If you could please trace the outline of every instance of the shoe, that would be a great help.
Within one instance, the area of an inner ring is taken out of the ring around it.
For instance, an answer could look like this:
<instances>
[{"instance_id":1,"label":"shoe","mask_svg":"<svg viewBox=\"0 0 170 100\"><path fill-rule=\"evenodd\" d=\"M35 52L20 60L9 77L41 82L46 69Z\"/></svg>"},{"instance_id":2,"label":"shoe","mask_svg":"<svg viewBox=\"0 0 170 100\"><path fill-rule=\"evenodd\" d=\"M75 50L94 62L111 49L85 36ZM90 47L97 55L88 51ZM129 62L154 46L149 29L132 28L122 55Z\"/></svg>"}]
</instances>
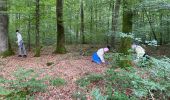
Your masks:
<instances>
[{"instance_id":1,"label":"shoe","mask_svg":"<svg viewBox=\"0 0 170 100\"><path fill-rule=\"evenodd\" d=\"M24 58L28 57L26 56L28 55L23 55Z\"/></svg>"},{"instance_id":2,"label":"shoe","mask_svg":"<svg viewBox=\"0 0 170 100\"><path fill-rule=\"evenodd\" d=\"M22 57L22 55L18 55L18 57Z\"/></svg>"}]
</instances>

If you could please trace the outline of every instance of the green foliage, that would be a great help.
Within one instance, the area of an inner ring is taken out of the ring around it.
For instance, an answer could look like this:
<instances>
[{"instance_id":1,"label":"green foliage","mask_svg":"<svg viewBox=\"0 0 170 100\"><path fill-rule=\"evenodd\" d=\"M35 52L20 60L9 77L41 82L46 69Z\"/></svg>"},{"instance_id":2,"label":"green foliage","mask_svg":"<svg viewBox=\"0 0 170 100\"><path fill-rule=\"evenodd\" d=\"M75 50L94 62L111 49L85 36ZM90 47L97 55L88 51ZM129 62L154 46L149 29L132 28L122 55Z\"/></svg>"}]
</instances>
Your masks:
<instances>
[{"instance_id":1,"label":"green foliage","mask_svg":"<svg viewBox=\"0 0 170 100\"><path fill-rule=\"evenodd\" d=\"M82 92L77 92L73 94L72 97L76 99L77 100L87 100L86 95Z\"/></svg>"},{"instance_id":2,"label":"green foliage","mask_svg":"<svg viewBox=\"0 0 170 100\"><path fill-rule=\"evenodd\" d=\"M45 91L46 87L47 87L44 83L45 80L41 79L38 80L37 78L38 76L34 71L30 69L31 70L20 69L14 73L14 78L15 76L14 80L9 80L2 78L0 78L0 84L3 84L3 87L1 87L2 91L0 91L0 95L1 95L5 96L3 98L16 100L21 99L25 99L30 96L34 93L37 92L41 92Z\"/></svg>"},{"instance_id":3,"label":"green foliage","mask_svg":"<svg viewBox=\"0 0 170 100\"><path fill-rule=\"evenodd\" d=\"M134 100L128 97L128 96L123 93L119 92L114 92L114 94L112 98L114 100Z\"/></svg>"},{"instance_id":4,"label":"green foliage","mask_svg":"<svg viewBox=\"0 0 170 100\"><path fill-rule=\"evenodd\" d=\"M6 50L8 51L4 51L2 54L1 52L0 56L1 54L3 58L16 54L11 50Z\"/></svg>"},{"instance_id":5,"label":"green foliage","mask_svg":"<svg viewBox=\"0 0 170 100\"><path fill-rule=\"evenodd\" d=\"M109 59L109 63L111 64L113 68L118 67L124 68L131 67L132 66L131 62L132 60L132 56L130 55L125 55L121 53L108 53L110 54L106 54L106 59Z\"/></svg>"},{"instance_id":6,"label":"green foliage","mask_svg":"<svg viewBox=\"0 0 170 100\"><path fill-rule=\"evenodd\" d=\"M40 55L41 47L36 47L35 52L35 53L34 57L40 57Z\"/></svg>"},{"instance_id":7,"label":"green foliage","mask_svg":"<svg viewBox=\"0 0 170 100\"><path fill-rule=\"evenodd\" d=\"M107 100L108 96L103 96L98 88L96 88L92 90L91 94L93 98L93 100Z\"/></svg>"},{"instance_id":8,"label":"green foliage","mask_svg":"<svg viewBox=\"0 0 170 100\"><path fill-rule=\"evenodd\" d=\"M65 54L67 52L65 47L57 47L55 51L52 53L56 54L58 53L61 54Z\"/></svg>"},{"instance_id":9,"label":"green foliage","mask_svg":"<svg viewBox=\"0 0 170 100\"><path fill-rule=\"evenodd\" d=\"M66 84L66 81L64 79L60 78L54 78L56 79L51 79L50 82L51 85L56 86L61 86Z\"/></svg>"},{"instance_id":10,"label":"green foliage","mask_svg":"<svg viewBox=\"0 0 170 100\"><path fill-rule=\"evenodd\" d=\"M92 74L88 75L76 81L77 84L82 87L86 87L87 86L91 83L102 80L103 78L103 76L99 74Z\"/></svg>"},{"instance_id":11,"label":"green foliage","mask_svg":"<svg viewBox=\"0 0 170 100\"><path fill-rule=\"evenodd\" d=\"M151 67L153 64L151 59L144 57L142 57L142 59L141 57L137 63L137 66L142 67Z\"/></svg>"}]
</instances>

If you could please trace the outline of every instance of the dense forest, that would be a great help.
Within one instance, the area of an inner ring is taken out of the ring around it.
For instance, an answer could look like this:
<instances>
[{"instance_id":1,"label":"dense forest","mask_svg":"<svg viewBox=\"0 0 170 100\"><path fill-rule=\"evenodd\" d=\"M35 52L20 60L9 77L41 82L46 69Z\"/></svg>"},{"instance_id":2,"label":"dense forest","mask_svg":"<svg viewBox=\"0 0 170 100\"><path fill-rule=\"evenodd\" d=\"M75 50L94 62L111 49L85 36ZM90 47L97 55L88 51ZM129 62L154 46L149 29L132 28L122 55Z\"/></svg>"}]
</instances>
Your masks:
<instances>
[{"instance_id":1,"label":"dense forest","mask_svg":"<svg viewBox=\"0 0 170 100\"><path fill-rule=\"evenodd\" d=\"M14 100L23 99L41 99L45 100L49 99L54 100L126 100L170 100L170 40L170 0L0 0L0 84L0 99L10 99ZM103 55L108 62L108 64L97 65L91 61L91 55L98 49L109 45L111 48L110 52ZM19 30L22 36L26 48L27 54L27 58L19 58L17 52L18 46L16 42L17 41L16 30ZM147 55L149 55L149 59L146 57L141 58L138 62L134 62L135 55L131 47L134 42L142 46L145 50Z\"/></svg>"}]
</instances>

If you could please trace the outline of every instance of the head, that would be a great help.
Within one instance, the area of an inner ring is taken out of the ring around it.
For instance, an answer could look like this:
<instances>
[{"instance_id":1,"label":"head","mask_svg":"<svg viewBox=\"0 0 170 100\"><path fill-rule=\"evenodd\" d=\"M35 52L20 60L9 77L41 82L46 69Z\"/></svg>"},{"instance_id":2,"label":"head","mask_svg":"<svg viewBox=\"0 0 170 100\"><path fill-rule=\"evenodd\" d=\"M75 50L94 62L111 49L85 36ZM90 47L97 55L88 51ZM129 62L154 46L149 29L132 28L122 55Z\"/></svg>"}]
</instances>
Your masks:
<instances>
[{"instance_id":1,"label":"head","mask_svg":"<svg viewBox=\"0 0 170 100\"><path fill-rule=\"evenodd\" d=\"M110 50L110 46L108 46L104 48L104 52L108 52Z\"/></svg>"},{"instance_id":2,"label":"head","mask_svg":"<svg viewBox=\"0 0 170 100\"><path fill-rule=\"evenodd\" d=\"M16 32L19 32L19 30L16 30Z\"/></svg>"},{"instance_id":3,"label":"head","mask_svg":"<svg viewBox=\"0 0 170 100\"><path fill-rule=\"evenodd\" d=\"M135 44L134 42L131 46L132 49L135 49L137 46L136 42Z\"/></svg>"}]
</instances>

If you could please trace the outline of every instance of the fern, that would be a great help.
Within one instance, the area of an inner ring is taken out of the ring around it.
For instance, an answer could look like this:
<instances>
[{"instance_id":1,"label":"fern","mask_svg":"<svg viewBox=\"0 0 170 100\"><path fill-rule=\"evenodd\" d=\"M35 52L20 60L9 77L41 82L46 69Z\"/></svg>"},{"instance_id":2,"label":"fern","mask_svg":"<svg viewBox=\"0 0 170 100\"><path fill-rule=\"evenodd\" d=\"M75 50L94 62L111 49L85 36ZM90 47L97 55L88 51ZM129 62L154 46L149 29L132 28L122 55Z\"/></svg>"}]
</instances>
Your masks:
<instances>
[{"instance_id":1,"label":"fern","mask_svg":"<svg viewBox=\"0 0 170 100\"><path fill-rule=\"evenodd\" d=\"M76 81L76 82L79 86L84 87L88 86L90 83L98 81L103 79L103 76L99 74L91 74L89 75L84 77Z\"/></svg>"},{"instance_id":2,"label":"fern","mask_svg":"<svg viewBox=\"0 0 170 100\"><path fill-rule=\"evenodd\" d=\"M108 96L106 95L107 96L103 96L98 88L96 88L92 90L91 94L93 98L93 100L107 100Z\"/></svg>"},{"instance_id":3,"label":"fern","mask_svg":"<svg viewBox=\"0 0 170 100\"><path fill-rule=\"evenodd\" d=\"M42 79L40 80L37 79L38 76L32 69L28 70L22 69L20 69L14 73L15 80L9 80L2 78L0 78L0 84L3 84L3 87L0 87L0 95L4 95L4 97L3 98L16 100L21 99L26 99L29 95L30 97L33 93L37 92L41 92L45 91L46 87L47 87L44 83L45 80Z\"/></svg>"}]
</instances>

